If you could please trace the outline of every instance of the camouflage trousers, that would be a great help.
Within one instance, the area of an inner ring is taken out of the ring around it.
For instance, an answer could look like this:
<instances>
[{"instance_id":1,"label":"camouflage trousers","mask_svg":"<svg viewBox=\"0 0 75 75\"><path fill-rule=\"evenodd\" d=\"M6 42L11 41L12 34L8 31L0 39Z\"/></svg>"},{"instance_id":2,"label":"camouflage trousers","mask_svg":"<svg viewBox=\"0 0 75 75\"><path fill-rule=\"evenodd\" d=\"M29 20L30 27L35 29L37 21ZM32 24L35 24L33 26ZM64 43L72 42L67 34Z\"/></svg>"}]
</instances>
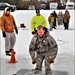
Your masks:
<instances>
[{"instance_id":1,"label":"camouflage trousers","mask_svg":"<svg viewBox=\"0 0 75 75\"><path fill-rule=\"evenodd\" d=\"M53 23L50 23L50 31L52 31L53 27Z\"/></svg>"},{"instance_id":2,"label":"camouflage trousers","mask_svg":"<svg viewBox=\"0 0 75 75\"><path fill-rule=\"evenodd\" d=\"M51 75L51 71L52 73L50 66L51 63L49 61L49 55L48 57L47 53L37 53L37 58L36 67L35 71L38 72L42 70L42 64L44 60L45 62L44 61L45 68L45 75Z\"/></svg>"}]
</instances>

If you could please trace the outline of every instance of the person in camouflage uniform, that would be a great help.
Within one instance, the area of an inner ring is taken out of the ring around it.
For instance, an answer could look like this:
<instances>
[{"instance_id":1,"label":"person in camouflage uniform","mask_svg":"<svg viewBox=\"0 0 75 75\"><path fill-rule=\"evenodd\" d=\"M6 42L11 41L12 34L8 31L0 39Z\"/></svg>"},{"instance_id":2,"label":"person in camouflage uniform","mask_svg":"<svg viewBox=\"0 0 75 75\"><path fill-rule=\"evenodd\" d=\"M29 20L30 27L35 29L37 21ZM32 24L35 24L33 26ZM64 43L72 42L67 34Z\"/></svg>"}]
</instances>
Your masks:
<instances>
[{"instance_id":1,"label":"person in camouflage uniform","mask_svg":"<svg viewBox=\"0 0 75 75\"><path fill-rule=\"evenodd\" d=\"M62 12L59 12L57 16L58 25L62 25L63 23L63 16Z\"/></svg>"},{"instance_id":2,"label":"person in camouflage uniform","mask_svg":"<svg viewBox=\"0 0 75 75\"><path fill-rule=\"evenodd\" d=\"M52 72L50 67L51 63L53 63L58 51L58 47L56 42L52 36L50 35L49 34L48 29L47 28L40 25L41 26L38 26L37 30L37 34L34 35L30 43L29 48L29 52L32 60L32 64L35 64L36 62L36 68L34 70L34 74L36 74L40 72L41 70L42 72L42 64L44 59L45 61L45 75L50 75Z\"/></svg>"}]
</instances>

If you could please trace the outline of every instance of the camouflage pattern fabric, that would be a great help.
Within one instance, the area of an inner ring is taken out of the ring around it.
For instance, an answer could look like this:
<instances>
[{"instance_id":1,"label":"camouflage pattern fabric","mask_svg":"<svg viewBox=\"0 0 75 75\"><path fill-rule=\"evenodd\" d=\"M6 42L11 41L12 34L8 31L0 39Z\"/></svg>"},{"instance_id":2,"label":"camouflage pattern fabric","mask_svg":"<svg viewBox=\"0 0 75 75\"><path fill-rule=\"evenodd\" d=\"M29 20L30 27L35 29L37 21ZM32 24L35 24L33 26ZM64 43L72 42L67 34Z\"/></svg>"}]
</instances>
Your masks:
<instances>
[{"instance_id":1,"label":"camouflage pattern fabric","mask_svg":"<svg viewBox=\"0 0 75 75\"><path fill-rule=\"evenodd\" d=\"M32 59L32 60L36 58L36 66L35 73L38 71L36 70L41 71L42 67L43 60L45 60L45 71L46 75L51 73L51 71L50 64L51 64L49 60L50 58L54 58L52 59L54 60L56 56L58 51L58 47L56 42L51 35L49 35L48 31L47 34L46 32L44 36L40 38L37 34L33 37L29 46L29 52Z\"/></svg>"}]
</instances>

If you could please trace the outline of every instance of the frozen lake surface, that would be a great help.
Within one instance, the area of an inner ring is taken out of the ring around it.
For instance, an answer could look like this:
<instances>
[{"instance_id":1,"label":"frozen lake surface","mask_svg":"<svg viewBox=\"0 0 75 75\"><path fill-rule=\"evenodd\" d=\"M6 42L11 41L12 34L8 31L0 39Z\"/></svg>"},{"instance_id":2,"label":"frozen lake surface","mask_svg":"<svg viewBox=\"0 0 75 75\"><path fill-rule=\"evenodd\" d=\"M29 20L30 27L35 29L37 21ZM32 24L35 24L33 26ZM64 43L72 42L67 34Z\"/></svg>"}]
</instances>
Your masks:
<instances>
[{"instance_id":1,"label":"frozen lake surface","mask_svg":"<svg viewBox=\"0 0 75 75\"><path fill-rule=\"evenodd\" d=\"M1 67L0 65L1 69L1 75L11 75L17 73L19 70L24 69L31 69L36 68L34 67L36 66L31 63L32 62L29 54L29 45L30 41L33 36L31 33L30 29L31 19L35 14L35 11L21 11L19 10L11 13L14 17L16 21L17 26L19 27L21 23L24 23L25 24L27 29L19 29L19 33L20 34L16 35L16 41L15 48L14 48L16 52L16 60L19 61L15 64L10 64L8 63L10 59L10 57L6 56L5 53L5 49L4 46L5 48L4 44L5 46L4 38L2 36L1 29L0 32L0 61ZM69 25L69 28L70 26L69 30L64 30L63 26L57 26L57 29L52 29L54 30L49 33L54 37L54 38L58 44L59 50L58 49L58 54L56 58L54 63L52 64L51 65L52 70L59 71L64 71L69 73L69 75L74 75L74 56L75 58L74 53L74 28L75 24L74 19L75 14L74 13L75 11L71 10L70 12L69 10L71 17ZM52 11L46 10L45 11L41 10L41 13L44 17L45 15L46 20L48 20L48 17ZM4 11L0 11L1 16L3 12ZM58 12L62 10L57 10L56 12L58 13ZM64 9L62 12L64 13ZM43 68L44 70L44 65Z\"/></svg>"}]
</instances>

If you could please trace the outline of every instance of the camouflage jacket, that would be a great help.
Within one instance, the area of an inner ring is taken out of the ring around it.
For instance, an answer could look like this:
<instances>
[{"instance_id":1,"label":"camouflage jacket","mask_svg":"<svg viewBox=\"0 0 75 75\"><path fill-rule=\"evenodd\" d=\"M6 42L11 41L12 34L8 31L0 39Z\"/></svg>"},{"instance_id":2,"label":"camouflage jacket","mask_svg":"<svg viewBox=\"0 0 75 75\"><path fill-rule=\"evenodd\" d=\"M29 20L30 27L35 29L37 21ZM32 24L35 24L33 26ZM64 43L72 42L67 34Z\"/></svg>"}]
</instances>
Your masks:
<instances>
[{"instance_id":1,"label":"camouflage jacket","mask_svg":"<svg viewBox=\"0 0 75 75\"><path fill-rule=\"evenodd\" d=\"M63 20L63 14L58 14L57 19L58 20Z\"/></svg>"},{"instance_id":2,"label":"camouflage jacket","mask_svg":"<svg viewBox=\"0 0 75 75\"><path fill-rule=\"evenodd\" d=\"M56 42L51 35L49 35L48 31L41 39L37 34L35 35L34 36L31 41L29 47L29 52L32 59L36 58L35 57L35 53L45 53L50 56L52 56L50 57L54 59L56 57L58 49L57 43Z\"/></svg>"}]
</instances>

